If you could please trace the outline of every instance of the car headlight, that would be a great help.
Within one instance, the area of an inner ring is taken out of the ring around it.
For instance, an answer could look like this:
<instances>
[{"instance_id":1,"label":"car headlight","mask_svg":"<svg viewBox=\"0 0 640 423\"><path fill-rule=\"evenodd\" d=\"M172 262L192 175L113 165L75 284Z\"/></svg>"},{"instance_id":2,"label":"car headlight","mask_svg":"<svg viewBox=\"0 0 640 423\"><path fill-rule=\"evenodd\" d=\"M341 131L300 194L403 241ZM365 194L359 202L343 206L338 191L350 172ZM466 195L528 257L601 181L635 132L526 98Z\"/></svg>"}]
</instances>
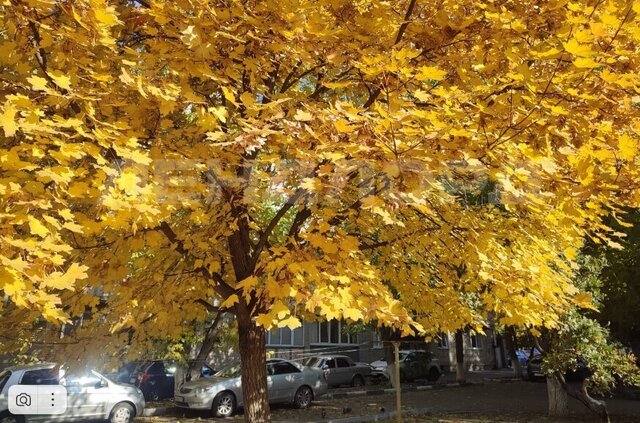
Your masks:
<instances>
[{"instance_id":1,"label":"car headlight","mask_svg":"<svg viewBox=\"0 0 640 423\"><path fill-rule=\"evenodd\" d=\"M196 393L198 394L207 392L213 389L212 387L201 387L196 389Z\"/></svg>"}]
</instances>

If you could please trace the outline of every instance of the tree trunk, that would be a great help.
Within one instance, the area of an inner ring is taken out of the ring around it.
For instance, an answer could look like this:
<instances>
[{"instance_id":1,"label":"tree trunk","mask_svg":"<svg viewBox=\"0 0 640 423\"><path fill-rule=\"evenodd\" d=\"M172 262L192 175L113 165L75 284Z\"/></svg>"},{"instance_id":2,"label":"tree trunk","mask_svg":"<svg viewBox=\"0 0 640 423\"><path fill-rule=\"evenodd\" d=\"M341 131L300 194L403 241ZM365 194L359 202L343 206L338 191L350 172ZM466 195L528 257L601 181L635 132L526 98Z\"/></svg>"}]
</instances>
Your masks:
<instances>
[{"instance_id":1,"label":"tree trunk","mask_svg":"<svg viewBox=\"0 0 640 423\"><path fill-rule=\"evenodd\" d=\"M385 360L387 364L387 371L391 385L394 388L400 384L400 381L397 381L395 377L396 376L395 367L396 365L395 360L395 356L392 341L400 340L400 332L391 328L383 325L380 329L381 338L383 342Z\"/></svg>"},{"instance_id":2,"label":"tree trunk","mask_svg":"<svg viewBox=\"0 0 640 423\"><path fill-rule=\"evenodd\" d=\"M549 417L563 417L567 416L569 412L568 407L568 397L567 392L558 376L554 375L547 377L548 411Z\"/></svg>"},{"instance_id":3,"label":"tree trunk","mask_svg":"<svg viewBox=\"0 0 640 423\"><path fill-rule=\"evenodd\" d=\"M460 383L466 383L466 371L464 367L464 353L463 334L463 330L457 330L455 334L455 343L456 365L456 381Z\"/></svg>"},{"instance_id":4,"label":"tree trunk","mask_svg":"<svg viewBox=\"0 0 640 423\"><path fill-rule=\"evenodd\" d=\"M221 322L224 313L218 311L212 323L207 331L197 356L192 362L190 362L187 374L189 380L197 379L200 375L202 366L206 363L208 358L216 343L217 339L217 332Z\"/></svg>"},{"instance_id":5,"label":"tree trunk","mask_svg":"<svg viewBox=\"0 0 640 423\"><path fill-rule=\"evenodd\" d=\"M265 331L252 320L246 304L238 303L236 307L236 314L238 326L239 342L239 350L241 362L242 389L244 401L244 415L246 423L267 423L271 422L270 410L268 400L268 394L266 364L266 348Z\"/></svg>"},{"instance_id":6,"label":"tree trunk","mask_svg":"<svg viewBox=\"0 0 640 423\"><path fill-rule=\"evenodd\" d=\"M600 416L603 423L610 423L608 412L605 401L596 400L589 395L588 390L588 380L586 379L578 383L568 383L565 379L563 375L559 374L552 377L561 385L561 390L566 398L567 395L576 399L585 405L590 410ZM551 396L550 398L550 412L551 410Z\"/></svg>"},{"instance_id":7,"label":"tree trunk","mask_svg":"<svg viewBox=\"0 0 640 423\"><path fill-rule=\"evenodd\" d=\"M523 375L522 368L516 353L517 345L517 340L514 328L510 326L505 329L504 337L503 337L507 351L511 360L512 366L514 373L515 377L522 377Z\"/></svg>"},{"instance_id":8,"label":"tree trunk","mask_svg":"<svg viewBox=\"0 0 640 423\"><path fill-rule=\"evenodd\" d=\"M396 381L396 377L395 367L396 365L395 360L395 356L392 344L385 342L384 345L385 360L387 363L387 375L388 373L390 383L393 388L397 387L399 385L399 381Z\"/></svg>"}]
</instances>

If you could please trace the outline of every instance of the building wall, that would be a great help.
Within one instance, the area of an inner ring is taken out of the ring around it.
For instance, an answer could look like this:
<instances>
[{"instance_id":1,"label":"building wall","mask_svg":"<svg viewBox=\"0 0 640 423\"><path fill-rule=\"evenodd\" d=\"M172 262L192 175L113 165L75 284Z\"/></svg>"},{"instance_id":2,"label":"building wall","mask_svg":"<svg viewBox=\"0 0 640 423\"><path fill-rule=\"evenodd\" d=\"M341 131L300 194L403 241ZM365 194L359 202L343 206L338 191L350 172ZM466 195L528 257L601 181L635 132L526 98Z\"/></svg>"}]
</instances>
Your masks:
<instances>
[{"instance_id":1,"label":"building wall","mask_svg":"<svg viewBox=\"0 0 640 423\"><path fill-rule=\"evenodd\" d=\"M320 325L327 324L318 322L304 322L302 328L302 341L295 345L285 345L269 342L270 338L267 338L267 348L273 356L303 361L307 356L325 353L338 353L347 355L356 361L369 363L384 357L384 350L378 331L372 328L353 335L345 342L343 337L336 338L335 334L330 340L327 333L320 330ZM471 333L465 333L463 338L465 366L470 371L496 368L498 364L503 364L496 361L496 351L494 347L493 334L492 330L487 330L485 335L478 334L472 339ZM401 349L422 349L432 352L439 360L444 371L455 370L455 343L453 334L445 334L446 342L402 342ZM321 339L323 332L326 339Z\"/></svg>"}]
</instances>

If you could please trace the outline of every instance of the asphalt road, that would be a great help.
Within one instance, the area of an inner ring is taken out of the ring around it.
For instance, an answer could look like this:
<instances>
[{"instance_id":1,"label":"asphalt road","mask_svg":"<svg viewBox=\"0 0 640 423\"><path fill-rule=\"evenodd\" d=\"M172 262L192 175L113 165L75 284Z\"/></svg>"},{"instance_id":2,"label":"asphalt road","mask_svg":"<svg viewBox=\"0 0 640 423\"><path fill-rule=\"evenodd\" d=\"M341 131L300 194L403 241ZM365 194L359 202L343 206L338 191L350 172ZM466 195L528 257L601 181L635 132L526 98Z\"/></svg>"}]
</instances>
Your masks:
<instances>
[{"instance_id":1,"label":"asphalt road","mask_svg":"<svg viewBox=\"0 0 640 423\"><path fill-rule=\"evenodd\" d=\"M494 383L403 394L403 409L427 409L434 416L453 416L472 419L481 417L487 421L535 422L556 422L545 417L547 405L546 383L520 381L522 382ZM304 410L297 410L284 406L273 406L272 411L273 420L279 422L298 422L321 421L324 413L325 419L330 419L377 414L382 410L388 411L395 410L395 395L380 395L315 401L311 408ZM636 400L611 399L607 401L613 422L623 423L640 422L640 401ZM180 412L171 416L140 418L141 422L167 423L172 422L215 422L207 413ZM567 421L578 421L582 423L599 421L580 403L571 399L570 406L573 418ZM434 421L426 417L421 421ZM235 420L242 420L242 416L237 416Z\"/></svg>"}]
</instances>

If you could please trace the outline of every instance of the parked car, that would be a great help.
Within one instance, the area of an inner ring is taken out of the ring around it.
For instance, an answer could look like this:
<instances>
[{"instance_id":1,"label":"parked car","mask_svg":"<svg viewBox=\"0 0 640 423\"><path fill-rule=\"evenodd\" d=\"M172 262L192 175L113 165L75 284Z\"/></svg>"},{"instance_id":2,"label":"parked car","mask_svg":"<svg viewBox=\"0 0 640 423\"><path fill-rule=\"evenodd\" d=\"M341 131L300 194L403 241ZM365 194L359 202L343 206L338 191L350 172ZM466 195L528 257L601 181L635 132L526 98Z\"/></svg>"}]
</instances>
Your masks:
<instances>
[{"instance_id":1,"label":"parked car","mask_svg":"<svg viewBox=\"0 0 640 423\"><path fill-rule=\"evenodd\" d=\"M111 374L107 374L106 376L118 383L131 383L131 379L136 376L137 369L146 362L144 361L131 361L127 362L120 367L117 372Z\"/></svg>"},{"instance_id":2,"label":"parked car","mask_svg":"<svg viewBox=\"0 0 640 423\"><path fill-rule=\"evenodd\" d=\"M585 379L591 376L593 372L582 358L577 358L577 367L573 370L569 370L564 374L565 382L581 382ZM542 366L543 360L542 355L534 355L527 363L527 378L532 381L541 380L546 380L546 376L542 370Z\"/></svg>"},{"instance_id":3,"label":"parked car","mask_svg":"<svg viewBox=\"0 0 640 423\"><path fill-rule=\"evenodd\" d=\"M524 368L527 364L529 357L529 356L524 350L520 349L519 349L515 351L517 359L521 366L521 368ZM511 357L508 354L506 358L508 368L513 366L513 365Z\"/></svg>"},{"instance_id":4,"label":"parked car","mask_svg":"<svg viewBox=\"0 0 640 423\"><path fill-rule=\"evenodd\" d=\"M344 385L348 385L356 387L365 385L365 379L371 375L372 369L370 365L366 363L356 363L349 357L345 355L320 355L308 357L304 363L305 366L327 371L328 386L333 387Z\"/></svg>"},{"instance_id":5,"label":"parked car","mask_svg":"<svg viewBox=\"0 0 640 423\"><path fill-rule=\"evenodd\" d=\"M69 372L53 363L11 367L0 372L0 423L16 423L54 421L64 422L86 420L107 420L112 423L131 423L136 416L142 415L145 405L144 397L139 389L132 386L115 383L96 371ZM10 387L16 385L59 385L65 386L67 393L67 408L63 414L55 415L13 415L9 412L8 393Z\"/></svg>"},{"instance_id":6,"label":"parked car","mask_svg":"<svg viewBox=\"0 0 640 423\"><path fill-rule=\"evenodd\" d=\"M536 355L532 357L527 361L526 368L527 378L532 381L538 380L542 380L546 379L546 375L542 372L542 364L543 360L541 355Z\"/></svg>"},{"instance_id":7,"label":"parked car","mask_svg":"<svg viewBox=\"0 0 640 423\"><path fill-rule=\"evenodd\" d=\"M425 379L433 382L437 381L442 374L442 370L438 359L433 357L429 352L422 350L399 350L400 382L408 381L412 381L416 379ZM371 363L372 371L372 377L389 379L388 366L387 361L383 358Z\"/></svg>"},{"instance_id":8,"label":"parked car","mask_svg":"<svg viewBox=\"0 0 640 423\"><path fill-rule=\"evenodd\" d=\"M129 383L133 384L141 389L147 401L156 401L173 397L175 386L175 374L179 363L169 360L150 360L142 363L136 367L134 372L129 376ZM201 370L201 377L211 377L215 372L211 367L205 364Z\"/></svg>"},{"instance_id":9,"label":"parked car","mask_svg":"<svg viewBox=\"0 0 640 423\"><path fill-rule=\"evenodd\" d=\"M240 364L233 364L223 369L210 378L203 378L183 384L175 393L175 403L178 407L191 409L206 410L211 410L215 417L227 417L233 415L238 407L243 406L243 398L240 373ZM305 367L297 363L281 359L268 359L267 364L267 378L269 403L289 403L298 408L305 408L309 406L314 398L318 398L327 392L327 384L324 373L317 369Z\"/></svg>"}]
</instances>

